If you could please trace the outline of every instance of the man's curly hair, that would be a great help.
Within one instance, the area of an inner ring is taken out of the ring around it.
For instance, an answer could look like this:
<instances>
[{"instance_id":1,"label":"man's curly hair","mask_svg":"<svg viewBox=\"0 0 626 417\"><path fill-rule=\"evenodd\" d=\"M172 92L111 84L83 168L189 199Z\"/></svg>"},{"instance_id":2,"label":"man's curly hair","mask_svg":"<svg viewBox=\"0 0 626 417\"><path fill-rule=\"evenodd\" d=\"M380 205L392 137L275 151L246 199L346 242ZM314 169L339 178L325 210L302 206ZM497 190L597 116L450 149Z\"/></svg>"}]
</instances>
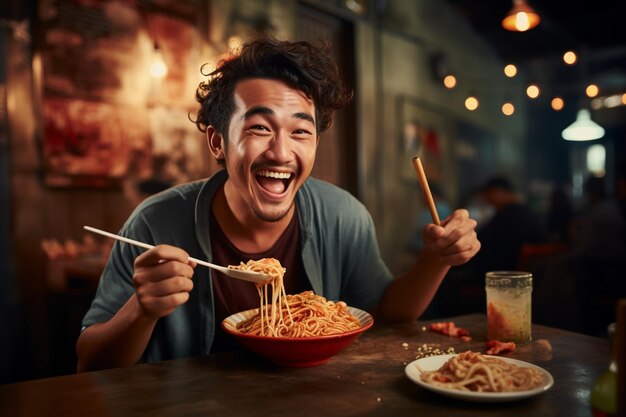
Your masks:
<instances>
[{"instance_id":1,"label":"man's curly hair","mask_svg":"<svg viewBox=\"0 0 626 417\"><path fill-rule=\"evenodd\" d=\"M200 104L195 123L199 130L203 132L211 125L227 140L229 123L235 109L234 90L238 81L253 78L265 78L281 80L291 87L303 92L314 102L316 111L316 127L318 135L331 125L333 111L340 109L352 99L352 90L344 86L339 77L338 67L328 54L328 45L315 46L306 41L282 41L265 37L244 44L239 55L222 60L215 71L208 74L208 81L200 83L196 91L196 99Z\"/></svg>"}]
</instances>

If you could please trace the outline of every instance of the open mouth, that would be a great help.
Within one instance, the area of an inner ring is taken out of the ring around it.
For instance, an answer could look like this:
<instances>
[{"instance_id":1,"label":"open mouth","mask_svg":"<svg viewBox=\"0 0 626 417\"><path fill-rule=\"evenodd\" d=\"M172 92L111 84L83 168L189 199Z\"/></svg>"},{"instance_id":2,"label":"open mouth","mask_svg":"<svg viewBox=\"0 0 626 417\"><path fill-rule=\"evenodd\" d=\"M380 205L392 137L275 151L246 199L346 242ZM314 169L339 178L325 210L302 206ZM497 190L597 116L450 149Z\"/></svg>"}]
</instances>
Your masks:
<instances>
[{"instance_id":1,"label":"open mouth","mask_svg":"<svg viewBox=\"0 0 626 417\"><path fill-rule=\"evenodd\" d=\"M281 195L285 193L294 177L294 174L289 172L284 172L265 170L261 170L256 173L256 179L261 188L272 194Z\"/></svg>"}]
</instances>

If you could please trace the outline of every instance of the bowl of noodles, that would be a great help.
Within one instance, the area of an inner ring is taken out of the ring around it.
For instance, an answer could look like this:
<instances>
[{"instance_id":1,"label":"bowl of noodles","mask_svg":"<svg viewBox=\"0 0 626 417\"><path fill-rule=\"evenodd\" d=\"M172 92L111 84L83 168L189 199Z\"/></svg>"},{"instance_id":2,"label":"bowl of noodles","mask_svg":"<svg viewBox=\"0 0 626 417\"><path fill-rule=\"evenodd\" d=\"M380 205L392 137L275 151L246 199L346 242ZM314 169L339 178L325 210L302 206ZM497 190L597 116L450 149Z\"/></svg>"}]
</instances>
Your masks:
<instances>
[{"instance_id":1,"label":"bowl of noodles","mask_svg":"<svg viewBox=\"0 0 626 417\"><path fill-rule=\"evenodd\" d=\"M227 317L222 323L222 328L250 351L280 366L303 367L317 366L326 363L334 356L352 344L356 339L373 325L373 317L365 311L349 306L342 302L333 302L314 294L311 290L295 295L287 295L281 304L268 304L260 308L244 311Z\"/></svg>"}]
</instances>

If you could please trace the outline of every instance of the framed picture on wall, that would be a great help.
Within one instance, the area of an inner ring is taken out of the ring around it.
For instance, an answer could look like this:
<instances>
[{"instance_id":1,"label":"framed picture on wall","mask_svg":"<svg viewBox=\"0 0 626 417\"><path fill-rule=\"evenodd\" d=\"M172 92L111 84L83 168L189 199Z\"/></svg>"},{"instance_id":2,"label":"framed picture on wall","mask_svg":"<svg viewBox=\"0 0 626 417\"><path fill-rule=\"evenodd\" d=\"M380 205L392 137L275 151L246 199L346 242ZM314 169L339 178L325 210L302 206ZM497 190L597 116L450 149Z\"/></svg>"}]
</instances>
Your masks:
<instances>
[{"instance_id":1,"label":"framed picture on wall","mask_svg":"<svg viewBox=\"0 0 626 417\"><path fill-rule=\"evenodd\" d=\"M455 122L448 114L425 102L409 96L402 96L398 99L399 113L399 135L398 148L401 163L399 167L399 174L402 180L414 182L418 180L412 160L414 156L419 156L424 167L429 183L440 185L445 182L449 173L446 168L449 163L448 149L450 138L454 137L455 131Z\"/></svg>"},{"instance_id":2,"label":"framed picture on wall","mask_svg":"<svg viewBox=\"0 0 626 417\"><path fill-rule=\"evenodd\" d=\"M193 96L200 80L200 67L208 58L202 56L204 45L204 4L191 0L165 0L157 2L79 2L68 0L50 0L39 5L35 50L41 61L42 158L43 178L46 185L60 187L117 187L123 178L129 176L143 177L154 176L154 157L169 159L169 149L161 139L163 132L174 132L176 141L183 139L203 143L203 136L186 117L197 109ZM172 128L164 122L172 118L162 118L158 125L151 120L164 113L181 115L188 126L182 127L177 121ZM185 157L175 154L182 181L197 175L185 172L189 165L181 164ZM197 157L197 146L192 146L189 152ZM177 142L176 151L188 149Z\"/></svg>"},{"instance_id":3,"label":"framed picture on wall","mask_svg":"<svg viewBox=\"0 0 626 417\"><path fill-rule=\"evenodd\" d=\"M418 180L412 160L415 155L420 157L431 188L435 188L462 203L471 196L475 189L492 171L495 164L495 135L490 131L469 120L453 114L448 110L414 97L402 95L398 99L399 117L398 124L398 150L401 163L398 169L398 174L403 181L417 182Z\"/></svg>"}]
</instances>

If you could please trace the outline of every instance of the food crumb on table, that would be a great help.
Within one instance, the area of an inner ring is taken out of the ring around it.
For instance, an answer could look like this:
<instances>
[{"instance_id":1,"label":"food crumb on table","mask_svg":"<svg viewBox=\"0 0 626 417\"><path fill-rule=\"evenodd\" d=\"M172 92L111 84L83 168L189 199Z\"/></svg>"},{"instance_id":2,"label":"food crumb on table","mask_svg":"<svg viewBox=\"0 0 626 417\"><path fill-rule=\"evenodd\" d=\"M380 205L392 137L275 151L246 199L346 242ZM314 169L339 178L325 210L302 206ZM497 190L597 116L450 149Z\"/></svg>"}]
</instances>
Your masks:
<instances>
[{"instance_id":1,"label":"food crumb on table","mask_svg":"<svg viewBox=\"0 0 626 417\"><path fill-rule=\"evenodd\" d=\"M420 359L426 357L447 354L452 354L456 353L454 347L443 348L438 344L424 344L416 350L416 359Z\"/></svg>"}]
</instances>

